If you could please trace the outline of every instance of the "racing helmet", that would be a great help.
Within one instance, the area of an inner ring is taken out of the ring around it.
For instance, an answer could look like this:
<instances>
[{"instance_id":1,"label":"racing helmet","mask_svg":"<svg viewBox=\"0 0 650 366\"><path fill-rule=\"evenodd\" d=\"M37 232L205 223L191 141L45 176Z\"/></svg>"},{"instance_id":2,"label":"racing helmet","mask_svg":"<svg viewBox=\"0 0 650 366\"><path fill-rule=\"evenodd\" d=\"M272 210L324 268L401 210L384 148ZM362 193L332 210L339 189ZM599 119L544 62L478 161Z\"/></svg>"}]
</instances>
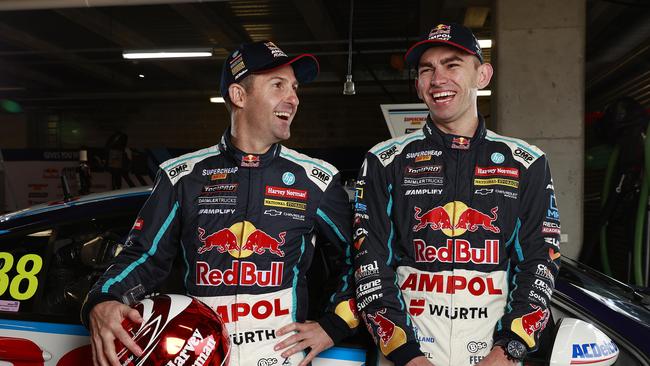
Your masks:
<instances>
[{"instance_id":1,"label":"racing helmet","mask_svg":"<svg viewBox=\"0 0 650 366\"><path fill-rule=\"evenodd\" d=\"M228 335L221 319L210 307L196 299L182 295L158 295L141 301L132 305L141 315L144 321L140 324L133 323L128 318L121 324L143 351L142 356L138 357L116 340L116 348L119 361L122 366L151 366L170 365L179 366L183 365L192 366L227 366L230 347Z\"/></svg>"}]
</instances>

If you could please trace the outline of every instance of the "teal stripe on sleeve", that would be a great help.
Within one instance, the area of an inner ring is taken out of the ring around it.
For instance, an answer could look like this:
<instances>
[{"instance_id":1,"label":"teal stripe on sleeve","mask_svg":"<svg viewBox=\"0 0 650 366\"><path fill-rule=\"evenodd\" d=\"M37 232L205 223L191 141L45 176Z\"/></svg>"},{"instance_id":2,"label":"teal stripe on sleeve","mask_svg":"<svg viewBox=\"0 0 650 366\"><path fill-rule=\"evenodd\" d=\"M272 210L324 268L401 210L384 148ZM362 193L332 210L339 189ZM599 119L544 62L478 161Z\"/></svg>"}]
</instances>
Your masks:
<instances>
[{"instance_id":1,"label":"teal stripe on sleeve","mask_svg":"<svg viewBox=\"0 0 650 366\"><path fill-rule=\"evenodd\" d=\"M107 293L112 285L121 281L132 272L135 268L144 263L152 256L156 253L159 242L173 220L179 207L178 201L177 203L176 201L166 219L154 238L151 248L138 259L125 268L120 274L106 281L102 287L102 293Z\"/></svg>"}]
</instances>

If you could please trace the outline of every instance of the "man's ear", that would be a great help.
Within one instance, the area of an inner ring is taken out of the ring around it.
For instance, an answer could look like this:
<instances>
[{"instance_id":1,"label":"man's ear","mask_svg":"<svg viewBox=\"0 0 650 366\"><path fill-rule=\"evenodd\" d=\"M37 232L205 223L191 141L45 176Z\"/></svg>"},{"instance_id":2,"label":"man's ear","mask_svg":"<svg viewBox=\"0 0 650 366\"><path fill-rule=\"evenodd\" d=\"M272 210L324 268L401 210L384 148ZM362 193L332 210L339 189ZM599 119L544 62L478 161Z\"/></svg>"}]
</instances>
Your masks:
<instances>
[{"instance_id":1,"label":"man's ear","mask_svg":"<svg viewBox=\"0 0 650 366\"><path fill-rule=\"evenodd\" d=\"M246 102L247 97L246 90L241 84L234 83L229 86L228 91L228 95L230 99L232 105L236 106L239 108L243 108Z\"/></svg>"},{"instance_id":2,"label":"man's ear","mask_svg":"<svg viewBox=\"0 0 650 366\"><path fill-rule=\"evenodd\" d=\"M485 64L481 64L478 68L478 76L477 85L478 89L481 89L486 87L489 83L493 75L493 69L492 65L488 63L483 63Z\"/></svg>"}]
</instances>

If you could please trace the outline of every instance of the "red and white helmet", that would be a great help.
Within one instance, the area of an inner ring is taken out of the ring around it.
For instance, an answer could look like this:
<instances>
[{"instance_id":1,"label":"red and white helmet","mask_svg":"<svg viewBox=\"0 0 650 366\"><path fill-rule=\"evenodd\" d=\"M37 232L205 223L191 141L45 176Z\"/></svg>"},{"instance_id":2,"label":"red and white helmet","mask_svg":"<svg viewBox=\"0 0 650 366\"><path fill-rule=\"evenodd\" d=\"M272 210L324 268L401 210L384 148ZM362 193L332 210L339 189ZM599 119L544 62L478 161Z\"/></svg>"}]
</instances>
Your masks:
<instances>
[{"instance_id":1,"label":"red and white helmet","mask_svg":"<svg viewBox=\"0 0 650 366\"><path fill-rule=\"evenodd\" d=\"M121 366L224 366L228 365L228 357L230 349L229 338L220 318L212 309L203 303L191 297L180 295L159 295L142 301L133 305L143 317L143 324L135 324L127 319L122 324L144 352L141 357L137 357L120 343L116 342L117 355Z\"/></svg>"}]
</instances>

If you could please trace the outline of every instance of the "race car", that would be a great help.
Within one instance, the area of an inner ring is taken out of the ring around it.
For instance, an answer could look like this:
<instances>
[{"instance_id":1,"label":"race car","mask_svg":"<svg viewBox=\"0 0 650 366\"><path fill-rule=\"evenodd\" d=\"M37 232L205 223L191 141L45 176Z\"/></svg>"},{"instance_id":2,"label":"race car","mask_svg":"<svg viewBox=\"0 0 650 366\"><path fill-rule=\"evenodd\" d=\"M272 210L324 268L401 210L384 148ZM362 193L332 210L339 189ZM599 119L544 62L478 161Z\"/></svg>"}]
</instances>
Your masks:
<instances>
[{"instance_id":1,"label":"race car","mask_svg":"<svg viewBox=\"0 0 650 366\"><path fill-rule=\"evenodd\" d=\"M91 357L87 330L81 324L79 318L80 306L89 288L120 251L140 209L152 191L145 187L87 195L36 206L0 216L0 365L54 365L58 366L87 364ZM527 364L650 365L650 296L646 293L619 282L570 259L563 258L551 306L553 321L546 327L548 335L539 351L528 356ZM359 335L346 340L344 344L321 353L312 365L354 366L376 364L377 352L362 328ZM323 283L327 283L328 274L336 268L326 253L317 253L309 279L311 287L320 291L311 291L310 310L315 317L323 300ZM183 293L180 260L159 293ZM468 348L479 349L488 345L468 344ZM593 328L598 330L597 336L592 335ZM480 361L478 357L471 364Z\"/></svg>"}]
</instances>

